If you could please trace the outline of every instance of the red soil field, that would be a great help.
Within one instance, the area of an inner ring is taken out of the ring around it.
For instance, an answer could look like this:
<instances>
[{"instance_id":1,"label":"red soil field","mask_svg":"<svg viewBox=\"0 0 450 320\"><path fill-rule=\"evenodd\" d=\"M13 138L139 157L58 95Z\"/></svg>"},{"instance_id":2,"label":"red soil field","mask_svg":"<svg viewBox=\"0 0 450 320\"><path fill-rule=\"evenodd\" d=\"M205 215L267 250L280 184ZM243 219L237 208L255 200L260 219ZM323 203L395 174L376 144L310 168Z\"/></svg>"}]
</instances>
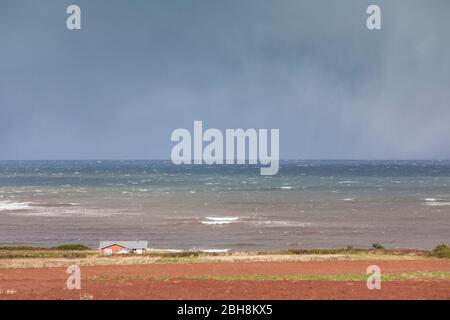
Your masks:
<instances>
[{"instance_id":1,"label":"red soil field","mask_svg":"<svg viewBox=\"0 0 450 320\"><path fill-rule=\"evenodd\" d=\"M81 290L67 290L66 285L67 274L65 268L5 269L0 269L0 299L450 299L450 280L427 280L383 281L381 290L368 290L365 281L296 281L278 280L274 281L236 280L215 280L202 278L218 276L257 276L365 274L368 265L379 265L382 273L432 271L450 272L450 260L424 259L423 260L369 261L248 262L187 263L132 265L90 266L81 267ZM203 279L193 279L189 277L200 277Z\"/></svg>"}]
</instances>

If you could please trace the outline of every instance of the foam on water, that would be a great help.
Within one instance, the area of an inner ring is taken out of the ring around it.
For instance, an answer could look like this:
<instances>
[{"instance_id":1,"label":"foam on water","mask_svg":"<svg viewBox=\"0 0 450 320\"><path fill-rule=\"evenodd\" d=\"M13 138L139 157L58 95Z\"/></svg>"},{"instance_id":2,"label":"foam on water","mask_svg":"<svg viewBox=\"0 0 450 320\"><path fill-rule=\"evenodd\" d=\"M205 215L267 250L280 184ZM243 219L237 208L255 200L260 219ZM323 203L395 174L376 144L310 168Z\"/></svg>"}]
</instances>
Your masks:
<instances>
[{"instance_id":1,"label":"foam on water","mask_svg":"<svg viewBox=\"0 0 450 320\"><path fill-rule=\"evenodd\" d=\"M340 181L336 183L338 184L358 184L359 182L360 181L352 180L346 180L344 181Z\"/></svg>"},{"instance_id":2,"label":"foam on water","mask_svg":"<svg viewBox=\"0 0 450 320\"><path fill-rule=\"evenodd\" d=\"M425 204L429 206L438 206L436 207L445 206L450 206L450 202L441 200L442 199L430 198L425 198Z\"/></svg>"},{"instance_id":3,"label":"foam on water","mask_svg":"<svg viewBox=\"0 0 450 320\"><path fill-rule=\"evenodd\" d=\"M237 222L239 219L239 217L205 217L206 220L201 221L202 224L212 225L216 225L229 224Z\"/></svg>"},{"instance_id":4,"label":"foam on water","mask_svg":"<svg viewBox=\"0 0 450 320\"><path fill-rule=\"evenodd\" d=\"M80 203L48 203L26 202L0 201L0 212L12 216L31 216L54 217L82 216L101 217L114 215L114 212L103 209L97 209L79 208Z\"/></svg>"},{"instance_id":5,"label":"foam on water","mask_svg":"<svg viewBox=\"0 0 450 320\"><path fill-rule=\"evenodd\" d=\"M0 211L12 211L27 210L32 208L31 204L33 203L31 202L22 202L4 201L0 201Z\"/></svg>"},{"instance_id":6,"label":"foam on water","mask_svg":"<svg viewBox=\"0 0 450 320\"><path fill-rule=\"evenodd\" d=\"M426 205L431 206L450 206L450 202L427 202Z\"/></svg>"},{"instance_id":7,"label":"foam on water","mask_svg":"<svg viewBox=\"0 0 450 320\"><path fill-rule=\"evenodd\" d=\"M450 162L431 162L311 161L283 162L279 174L272 177L261 177L251 166L174 166L171 162L135 161L86 161L0 162L0 243L25 242L38 245L78 242L94 247L101 236L148 239L155 248L176 248L184 250L208 250L228 248L242 250L277 249L299 244L312 247L345 246L349 244L363 247L377 241L390 246L430 248L441 242L449 242L448 221L450 206ZM111 217L107 219L96 218L103 216ZM417 216L427 218L425 222Z\"/></svg>"},{"instance_id":8,"label":"foam on water","mask_svg":"<svg viewBox=\"0 0 450 320\"><path fill-rule=\"evenodd\" d=\"M239 219L239 217L206 217L206 219L216 221L235 221Z\"/></svg>"},{"instance_id":9,"label":"foam on water","mask_svg":"<svg viewBox=\"0 0 450 320\"><path fill-rule=\"evenodd\" d=\"M278 220L273 220L269 221L259 221L255 223L258 225L260 225L272 227L306 227L311 225L311 223L300 222L296 221Z\"/></svg>"}]
</instances>

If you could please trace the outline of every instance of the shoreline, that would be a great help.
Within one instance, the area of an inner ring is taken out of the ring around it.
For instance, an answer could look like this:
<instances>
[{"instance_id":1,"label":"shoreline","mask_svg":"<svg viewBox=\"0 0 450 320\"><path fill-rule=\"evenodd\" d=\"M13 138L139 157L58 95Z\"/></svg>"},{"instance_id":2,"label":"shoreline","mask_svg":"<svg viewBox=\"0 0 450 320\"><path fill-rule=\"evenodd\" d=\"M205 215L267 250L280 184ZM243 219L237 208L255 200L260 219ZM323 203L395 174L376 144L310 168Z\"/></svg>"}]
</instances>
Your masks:
<instances>
[{"instance_id":1,"label":"shoreline","mask_svg":"<svg viewBox=\"0 0 450 320\"><path fill-rule=\"evenodd\" d=\"M370 260L390 261L413 260L429 260L450 257L445 255L439 257L436 250L406 249L360 249L356 248L334 249L293 249L270 251L231 251L225 252L185 251L158 249L150 250L143 254L122 254L106 255L100 254L98 250L76 250L49 248L0 246L0 268L34 268L61 267L76 264L80 266L122 265L168 263L196 263L247 262L283 262L290 261L297 262L320 261L347 261ZM449 247L443 245L445 254L449 253Z\"/></svg>"}]
</instances>

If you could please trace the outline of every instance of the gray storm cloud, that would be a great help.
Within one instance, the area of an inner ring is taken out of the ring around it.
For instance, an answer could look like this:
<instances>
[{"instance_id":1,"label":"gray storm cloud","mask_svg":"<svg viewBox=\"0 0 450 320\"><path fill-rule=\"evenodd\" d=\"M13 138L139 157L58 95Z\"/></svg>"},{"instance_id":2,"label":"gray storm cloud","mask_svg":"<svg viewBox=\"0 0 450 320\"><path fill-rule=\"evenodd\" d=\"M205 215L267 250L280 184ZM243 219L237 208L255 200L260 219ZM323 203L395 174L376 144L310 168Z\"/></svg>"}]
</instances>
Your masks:
<instances>
[{"instance_id":1,"label":"gray storm cloud","mask_svg":"<svg viewBox=\"0 0 450 320\"><path fill-rule=\"evenodd\" d=\"M205 127L226 128L280 128L280 157L333 159L450 158L450 37L450 3L446 1L302 1L298 0L232 1L48 1L3 0L0 5L0 159L167 159L170 155L170 134L176 127L192 128L193 120L203 120ZM65 25L66 7L75 2L82 8L82 31L68 31ZM374 2L382 8L382 30L369 31L366 27L366 7Z\"/></svg>"}]
</instances>

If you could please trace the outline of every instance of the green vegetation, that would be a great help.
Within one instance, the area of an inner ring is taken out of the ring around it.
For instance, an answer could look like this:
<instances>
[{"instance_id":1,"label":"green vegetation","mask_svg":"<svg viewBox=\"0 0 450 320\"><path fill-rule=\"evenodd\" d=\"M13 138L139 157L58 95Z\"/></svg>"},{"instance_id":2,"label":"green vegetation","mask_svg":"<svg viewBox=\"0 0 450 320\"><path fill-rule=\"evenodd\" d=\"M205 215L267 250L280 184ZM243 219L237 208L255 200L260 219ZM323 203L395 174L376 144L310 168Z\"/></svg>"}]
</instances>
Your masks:
<instances>
[{"instance_id":1,"label":"green vegetation","mask_svg":"<svg viewBox=\"0 0 450 320\"><path fill-rule=\"evenodd\" d=\"M205 280L230 281L365 281L369 278L367 274L346 274L324 275L311 274L307 275L301 275L267 276L255 275L233 276L201 276L181 277L181 278L200 281ZM412 280L416 281L437 280L450 280L450 272L403 272L399 273L388 273L382 275L382 281L403 281ZM155 277L153 276L148 277L138 276L120 276L99 275L86 278L89 281L109 281L130 282L140 280L145 280L168 281L174 278L166 276Z\"/></svg>"},{"instance_id":2,"label":"green vegetation","mask_svg":"<svg viewBox=\"0 0 450 320\"><path fill-rule=\"evenodd\" d=\"M179 252L152 252L145 254L148 256L158 258L158 263L196 263L201 262L205 259L200 259L203 257L223 255L227 255L230 253L209 253L197 251L183 251Z\"/></svg>"},{"instance_id":3,"label":"green vegetation","mask_svg":"<svg viewBox=\"0 0 450 320\"><path fill-rule=\"evenodd\" d=\"M48 248L35 247L29 246L0 246L0 250L5 251L29 251L44 250L48 250Z\"/></svg>"},{"instance_id":4,"label":"green vegetation","mask_svg":"<svg viewBox=\"0 0 450 320\"><path fill-rule=\"evenodd\" d=\"M161 257L156 261L159 263L196 263L207 262L207 260L206 259L202 259L198 256L192 256L188 257Z\"/></svg>"},{"instance_id":5,"label":"green vegetation","mask_svg":"<svg viewBox=\"0 0 450 320\"><path fill-rule=\"evenodd\" d=\"M190 277L190 279L197 280L207 280L230 281L290 281L363 281L367 279L367 275L361 274L343 274L341 275L296 275L274 276L260 276L256 275L242 276L217 276L207 277L209 276Z\"/></svg>"},{"instance_id":6,"label":"green vegetation","mask_svg":"<svg viewBox=\"0 0 450 320\"><path fill-rule=\"evenodd\" d=\"M323 254L327 255L334 254L351 254L368 253L367 249L344 248L339 248L337 249L291 249L283 250L275 252L259 252L258 254L264 255L265 254L285 254L304 255Z\"/></svg>"},{"instance_id":7,"label":"green vegetation","mask_svg":"<svg viewBox=\"0 0 450 320\"><path fill-rule=\"evenodd\" d=\"M403 249L386 249L381 246L381 248L376 244L377 249L373 247L369 249L357 248L350 246L346 248L326 249L289 249L277 251L263 251L256 253L259 255L276 254L287 255L331 255L339 254L352 255L375 254L402 255L412 254L415 255L423 255L427 254L427 250Z\"/></svg>"},{"instance_id":8,"label":"green vegetation","mask_svg":"<svg viewBox=\"0 0 450 320\"><path fill-rule=\"evenodd\" d=\"M383 250L385 249L384 246L380 245L382 244L377 243L373 243L372 246L373 249L379 250Z\"/></svg>"},{"instance_id":9,"label":"green vegetation","mask_svg":"<svg viewBox=\"0 0 450 320\"><path fill-rule=\"evenodd\" d=\"M20 250L14 251L16 250L8 250L4 251L0 250L0 259L5 259L28 258L66 258L70 259L79 258L85 258L93 254L91 254L78 251L73 251L41 250L43 251L38 250L26 251Z\"/></svg>"},{"instance_id":10,"label":"green vegetation","mask_svg":"<svg viewBox=\"0 0 450 320\"><path fill-rule=\"evenodd\" d=\"M416 280L418 281L423 280L450 280L450 272L404 272L402 273L388 273L384 275L381 276L382 281L395 281Z\"/></svg>"},{"instance_id":11,"label":"green vegetation","mask_svg":"<svg viewBox=\"0 0 450 320\"><path fill-rule=\"evenodd\" d=\"M148 279L152 279L153 278L149 278L140 276L127 276L119 275L115 276L103 275L99 275L95 276L90 276L85 280L92 281L114 281L123 282L121 283L129 282L140 281Z\"/></svg>"},{"instance_id":12,"label":"green vegetation","mask_svg":"<svg viewBox=\"0 0 450 320\"><path fill-rule=\"evenodd\" d=\"M190 258L208 255L214 255L212 254L206 253L198 251L182 251L178 252L149 252L145 255L153 257L174 258Z\"/></svg>"},{"instance_id":13,"label":"green vegetation","mask_svg":"<svg viewBox=\"0 0 450 320\"><path fill-rule=\"evenodd\" d=\"M158 252L148 252L141 257L150 257L159 258L158 262L166 263L177 262L200 262L207 259L202 258L217 256L252 255L347 255L362 256L367 255L429 256L443 258L450 258L450 247L444 244L438 246L431 251L410 249L386 249L380 244L374 243L370 249L355 248L349 245L347 248L325 249L291 249L271 251L249 252L208 252L194 251L166 252L162 251ZM93 256L97 256L98 252L87 247L81 244L65 244L53 247L9 246L0 246L0 259L27 258L83 258ZM103 258L116 258L120 255L102 255ZM120 256L121 257L140 256L135 254L125 254Z\"/></svg>"},{"instance_id":14,"label":"green vegetation","mask_svg":"<svg viewBox=\"0 0 450 320\"><path fill-rule=\"evenodd\" d=\"M74 251L87 250L91 250L90 248L84 245L80 244L66 244L64 245L60 245L52 248L56 250Z\"/></svg>"},{"instance_id":15,"label":"green vegetation","mask_svg":"<svg viewBox=\"0 0 450 320\"><path fill-rule=\"evenodd\" d=\"M35 247L27 246L0 246L0 259L30 258L85 258L91 255L96 254L87 247L78 244L72 245L63 245L52 248Z\"/></svg>"},{"instance_id":16,"label":"green vegetation","mask_svg":"<svg viewBox=\"0 0 450 320\"><path fill-rule=\"evenodd\" d=\"M275 276L224 276L202 277L192 277L189 279L204 280L212 280L231 281L235 280L250 281L366 281L369 275L365 274L347 274L325 275L316 275L297 275ZM402 273L388 273L382 275L382 281L394 281L417 280L417 281L424 280L450 280L450 272L406 272Z\"/></svg>"},{"instance_id":17,"label":"green vegetation","mask_svg":"<svg viewBox=\"0 0 450 320\"><path fill-rule=\"evenodd\" d=\"M444 244L439 244L441 245L436 246L433 250L429 252L429 255L432 256L442 258L450 258L450 247Z\"/></svg>"}]
</instances>

